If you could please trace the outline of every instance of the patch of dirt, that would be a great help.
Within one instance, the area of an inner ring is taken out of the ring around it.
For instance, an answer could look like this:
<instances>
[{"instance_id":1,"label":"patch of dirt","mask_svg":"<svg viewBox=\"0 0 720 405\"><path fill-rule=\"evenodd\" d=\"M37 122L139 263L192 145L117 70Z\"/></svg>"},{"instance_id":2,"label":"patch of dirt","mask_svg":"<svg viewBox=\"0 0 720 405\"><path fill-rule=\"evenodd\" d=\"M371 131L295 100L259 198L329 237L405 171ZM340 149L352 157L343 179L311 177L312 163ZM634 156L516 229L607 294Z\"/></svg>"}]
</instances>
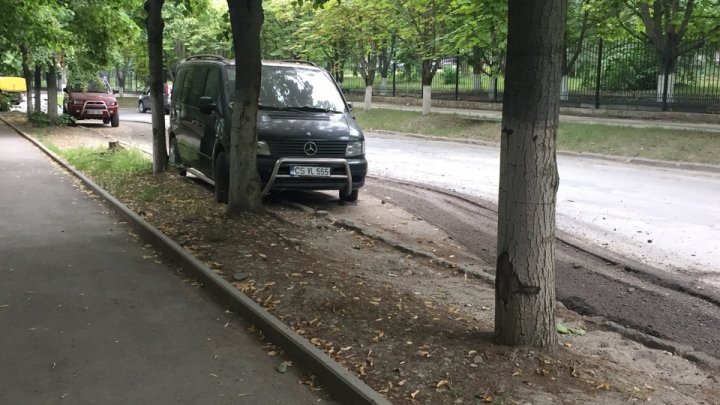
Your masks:
<instances>
[{"instance_id":1,"label":"patch of dirt","mask_svg":"<svg viewBox=\"0 0 720 405\"><path fill-rule=\"evenodd\" d=\"M493 343L494 288L482 280L467 277L446 262L412 254L334 222L321 213L307 213L286 205L272 206L273 213L262 216L248 215L232 221L225 216L225 206L214 203L209 189L193 179L167 174L139 176L131 189L115 196L185 248L250 297L395 404L517 404L598 403L609 404L642 401L671 404L720 403L720 384L718 370L706 370L666 352L650 349L584 322L584 318L558 304L556 315L561 324L588 332L584 335L559 335L559 346L547 354L534 349L499 346ZM405 240L415 240L415 248L449 259L453 255L467 262L470 256L429 224L413 223ZM393 231L400 236L412 217L398 208L363 196L356 208L381 204L387 209L377 211L379 217L365 223L394 224ZM64 148L86 143L92 135L75 126L45 131L48 140Z\"/></svg>"}]
</instances>

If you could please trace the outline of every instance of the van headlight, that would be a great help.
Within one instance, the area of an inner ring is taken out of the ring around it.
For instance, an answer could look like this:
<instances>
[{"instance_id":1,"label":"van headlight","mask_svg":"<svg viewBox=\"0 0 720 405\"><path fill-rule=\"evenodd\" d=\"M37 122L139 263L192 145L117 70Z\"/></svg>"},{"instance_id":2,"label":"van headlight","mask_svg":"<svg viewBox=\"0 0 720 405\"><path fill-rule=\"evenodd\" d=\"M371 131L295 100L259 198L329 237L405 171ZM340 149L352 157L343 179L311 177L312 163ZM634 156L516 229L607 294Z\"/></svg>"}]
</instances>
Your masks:
<instances>
[{"instance_id":1,"label":"van headlight","mask_svg":"<svg viewBox=\"0 0 720 405\"><path fill-rule=\"evenodd\" d=\"M257 144L257 155L269 156L270 154L270 150L269 145L267 141L258 141Z\"/></svg>"},{"instance_id":2,"label":"van headlight","mask_svg":"<svg viewBox=\"0 0 720 405\"><path fill-rule=\"evenodd\" d=\"M349 142L347 145L346 152L346 156L360 156L365 154L365 146L364 141L352 141L354 142Z\"/></svg>"}]
</instances>

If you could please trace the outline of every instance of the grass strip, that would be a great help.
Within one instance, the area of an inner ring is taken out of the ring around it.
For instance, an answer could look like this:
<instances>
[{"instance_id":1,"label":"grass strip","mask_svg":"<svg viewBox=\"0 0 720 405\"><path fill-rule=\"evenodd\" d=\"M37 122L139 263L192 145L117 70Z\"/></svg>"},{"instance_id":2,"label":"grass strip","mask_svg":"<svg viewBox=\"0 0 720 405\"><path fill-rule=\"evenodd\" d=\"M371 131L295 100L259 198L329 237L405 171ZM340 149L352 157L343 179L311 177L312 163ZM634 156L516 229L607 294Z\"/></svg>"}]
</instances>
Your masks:
<instances>
[{"instance_id":1,"label":"grass strip","mask_svg":"<svg viewBox=\"0 0 720 405\"><path fill-rule=\"evenodd\" d=\"M558 150L651 159L711 164L720 165L720 133L693 130L650 128L643 128L598 124L560 123L558 135ZM500 122L458 115L437 113L423 116L418 112L387 109L373 109L368 112L357 110L355 113L357 120L365 130L384 130L441 137L476 140L499 144L500 140Z\"/></svg>"}]
</instances>

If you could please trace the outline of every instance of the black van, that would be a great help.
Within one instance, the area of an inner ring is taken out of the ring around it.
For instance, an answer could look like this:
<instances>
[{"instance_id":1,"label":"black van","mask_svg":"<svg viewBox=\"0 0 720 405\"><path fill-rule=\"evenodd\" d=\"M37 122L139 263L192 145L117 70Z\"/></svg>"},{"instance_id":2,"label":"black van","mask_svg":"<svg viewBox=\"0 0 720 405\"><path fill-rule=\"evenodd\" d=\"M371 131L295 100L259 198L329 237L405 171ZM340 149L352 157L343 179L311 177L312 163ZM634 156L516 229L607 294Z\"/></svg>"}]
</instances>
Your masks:
<instances>
[{"instance_id":1,"label":"black van","mask_svg":"<svg viewBox=\"0 0 720 405\"><path fill-rule=\"evenodd\" d=\"M357 201L359 188L364 185L367 170L364 135L352 116L350 108L337 85L326 71L309 62L262 62L261 83L257 124L258 141L257 152L257 169L264 186L263 196L272 190L295 189L320 190L339 190L340 201ZM178 167L180 173L190 172L213 184L215 179L228 179L228 164L224 160L229 152L231 120L231 103L235 89L235 63L218 56L200 55L189 58L179 65L172 93L169 130L170 162ZM227 202L227 186L215 185L215 195L218 202Z\"/></svg>"}]
</instances>

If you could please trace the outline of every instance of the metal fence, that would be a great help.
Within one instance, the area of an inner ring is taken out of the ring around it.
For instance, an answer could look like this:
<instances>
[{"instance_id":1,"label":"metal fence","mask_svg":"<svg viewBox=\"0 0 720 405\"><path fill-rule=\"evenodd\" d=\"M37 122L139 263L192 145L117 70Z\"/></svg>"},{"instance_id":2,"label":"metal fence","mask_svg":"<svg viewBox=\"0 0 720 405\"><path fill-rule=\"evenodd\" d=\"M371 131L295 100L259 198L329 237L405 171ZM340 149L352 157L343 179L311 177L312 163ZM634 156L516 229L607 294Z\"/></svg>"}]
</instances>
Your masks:
<instances>
[{"instance_id":1,"label":"metal fence","mask_svg":"<svg viewBox=\"0 0 720 405\"><path fill-rule=\"evenodd\" d=\"M705 46L683 55L678 60L673 74L665 75L652 47L648 44L633 42L605 42L601 40L585 44L577 54L577 59L563 80L560 95L562 106L648 110L666 110L711 113L720 113L720 46ZM466 56L453 56L442 59L441 67L433 79L432 86L433 98L469 101L501 102L504 88L504 76L494 78L481 74L475 74ZM384 82L378 72L374 87L374 95L422 97L420 62L416 61L393 65ZM350 68L344 72L342 85L345 93L364 93L364 80ZM568 50L568 55L572 55L574 50Z\"/></svg>"}]
</instances>

